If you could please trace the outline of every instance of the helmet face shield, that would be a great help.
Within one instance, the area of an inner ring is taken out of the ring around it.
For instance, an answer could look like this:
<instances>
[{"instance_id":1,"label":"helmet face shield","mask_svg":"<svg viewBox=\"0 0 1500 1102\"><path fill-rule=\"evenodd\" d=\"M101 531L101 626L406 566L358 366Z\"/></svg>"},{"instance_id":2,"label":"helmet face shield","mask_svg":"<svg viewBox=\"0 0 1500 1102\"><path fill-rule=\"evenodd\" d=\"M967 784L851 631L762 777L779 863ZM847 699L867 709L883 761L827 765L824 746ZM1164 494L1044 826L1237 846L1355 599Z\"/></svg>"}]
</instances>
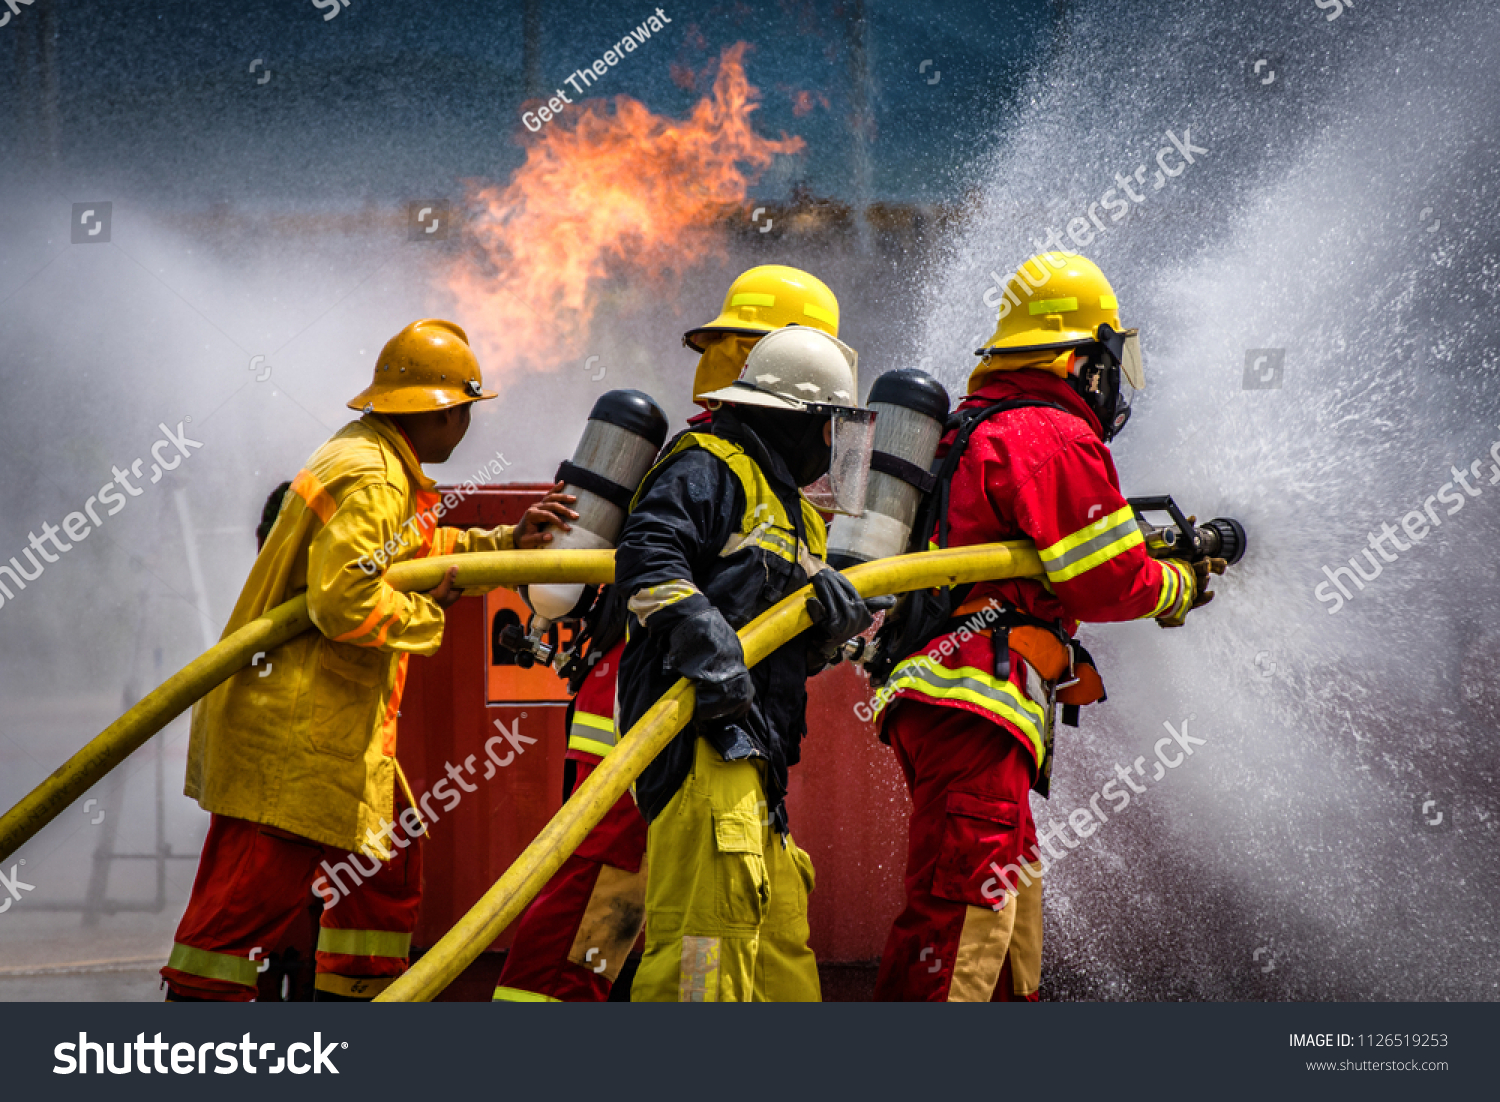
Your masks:
<instances>
[{"instance_id":1,"label":"helmet face shield","mask_svg":"<svg viewBox=\"0 0 1500 1102\"><path fill-rule=\"evenodd\" d=\"M828 474L803 489L804 495L818 510L852 516L860 516L864 513L869 471L874 438L875 414L874 410L845 407L821 407L817 412L826 412L830 417L831 435L831 450Z\"/></svg>"},{"instance_id":2,"label":"helmet face shield","mask_svg":"<svg viewBox=\"0 0 1500 1102\"><path fill-rule=\"evenodd\" d=\"M1127 330L1122 335L1124 339L1119 358L1121 369L1132 391L1140 391L1145 389L1144 369L1138 330Z\"/></svg>"},{"instance_id":3,"label":"helmet face shield","mask_svg":"<svg viewBox=\"0 0 1500 1102\"><path fill-rule=\"evenodd\" d=\"M1099 327L1097 342L1119 367L1130 387L1137 391L1145 389L1144 370L1138 329L1117 331L1105 323Z\"/></svg>"},{"instance_id":4,"label":"helmet face shield","mask_svg":"<svg viewBox=\"0 0 1500 1102\"><path fill-rule=\"evenodd\" d=\"M1116 436L1129 420L1134 399L1145 386L1144 370L1138 329L1115 331L1107 325L1102 325L1099 334L1099 342L1104 348L1108 359L1113 359L1117 367L1112 373L1115 392L1112 423L1107 427L1108 439Z\"/></svg>"}]
</instances>

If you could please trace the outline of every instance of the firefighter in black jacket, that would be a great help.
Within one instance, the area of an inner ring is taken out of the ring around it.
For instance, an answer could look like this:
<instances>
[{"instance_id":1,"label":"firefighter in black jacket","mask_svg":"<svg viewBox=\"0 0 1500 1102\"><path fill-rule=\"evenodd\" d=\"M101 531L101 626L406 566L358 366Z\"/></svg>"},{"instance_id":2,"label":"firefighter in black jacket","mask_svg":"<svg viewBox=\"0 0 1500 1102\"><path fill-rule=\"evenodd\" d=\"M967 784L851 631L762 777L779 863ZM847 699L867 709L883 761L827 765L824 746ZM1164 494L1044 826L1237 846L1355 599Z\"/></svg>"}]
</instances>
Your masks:
<instances>
[{"instance_id":1,"label":"firefighter in black jacket","mask_svg":"<svg viewBox=\"0 0 1500 1102\"><path fill-rule=\"evenodd\" d=\"M616 556L616 583L629 597L629 635L618 684L619 730L628 730L679 677L692 680L696 694L694 721L641 773L636 798L648 823L647 945L631 993L635 1001L814 1001L821 997L815 959L808 945L807 896L814 882L811 859L791 841L784 804L788 768L798 761L805 725L806 679L842 642L870 626L870 612L849 583L823 563L827 532L818 511L799 490L828 473L860 472L859 449L867 466L869 412L857 408L856 354L835 338L808 327L788 326L759 340L735 383L703 396L715 406L711 432L683 433L645 479L621 535ZM817 625L748 671L736 631L811 579L817 596L809 608ZM830 488L843 512L861 508L848 478Z\"/></svg>"}]
</instances>

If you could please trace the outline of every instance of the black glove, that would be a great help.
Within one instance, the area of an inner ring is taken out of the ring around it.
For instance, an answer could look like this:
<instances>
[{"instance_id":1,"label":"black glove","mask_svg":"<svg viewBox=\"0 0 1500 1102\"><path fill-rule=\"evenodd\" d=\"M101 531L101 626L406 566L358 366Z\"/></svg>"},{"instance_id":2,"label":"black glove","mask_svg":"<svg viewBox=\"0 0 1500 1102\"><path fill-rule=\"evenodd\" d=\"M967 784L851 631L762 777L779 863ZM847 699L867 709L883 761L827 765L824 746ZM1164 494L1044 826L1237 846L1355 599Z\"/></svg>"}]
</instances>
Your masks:
<instances>
[{"instance_id":1,"label":"black glove","mask_svg":"<svg viewBox=\"0 0 1500 1102\"><path fill-rule=\"evenodd\" d=\"M699 720L736 719L748 713L754 700L754 690L738 636L716 609L709 608L683 620L672 629L668 650L668 662L677 673L693 682L696 695L695 718Z\"/></svg>"},{"instance_id":2,"label":"black glove","mask_svg":"<svg viewBox=\"0 0 1500 1102\"><path fill-rule=\"evenodd\" d=\"M807 611L824 643L838 645L868 629L873 622L873 614L852 583L837 571L830 568L818 572L811 580L815 595L807 601Z\"/></svg>"}]
</instances>

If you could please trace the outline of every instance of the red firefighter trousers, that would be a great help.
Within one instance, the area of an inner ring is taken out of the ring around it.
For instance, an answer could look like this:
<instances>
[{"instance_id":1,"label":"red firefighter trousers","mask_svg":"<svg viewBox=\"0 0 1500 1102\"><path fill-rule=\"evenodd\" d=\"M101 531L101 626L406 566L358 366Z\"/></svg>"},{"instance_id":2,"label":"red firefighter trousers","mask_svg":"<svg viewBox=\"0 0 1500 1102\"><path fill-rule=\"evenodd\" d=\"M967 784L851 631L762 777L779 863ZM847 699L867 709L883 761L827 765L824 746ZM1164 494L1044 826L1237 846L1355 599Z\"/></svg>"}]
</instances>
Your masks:
<instances>
[{"instance_id":1,"label":"red firefighter trousers","mask_svg":"<svg viewBox=\"0 0 1500 1102\"><path fill-rule=\"evenodd\" d=\"M282 943L291 925L317 892L323 902L316 958L317 990L352 998L373 998L406 970L410 940L417 921L421 879L420 840L401 836L405 849L394 845L395 858L387 863L362 853L351 854L269 826L213 814L188 907L178 927L172 958L162 972L174 994L220 1001L250 1001L256 996L256 978L265 954Z\"/></svg>"},{"instance_id":2,"label":"red firefighter trousers","mask_svg":"<svg viewBox=\"0 0 1500 1102\"><path fill-rule=\"evenodd\" d=\"M905 884L906 902L888 937L877 982L876 999L890 1001L1002 1001L1035 998L1040 962L1040 872L1024 861L1023 852L1035 853L1036 832L1028 801L1035 766L1029 748L1005 727L963 709L898 699L883 724L913 800ZM1029 884L1016 870L1034 872ZM997 874L1014 865L1004 881Z\"/></svg>"},{"instance_id":3,"label":"red firefighter trousers","mask_svg":"<svg viewBox=\"0 0 1500 1102\"><path fill-rule=\"evenodd\" d=\"M523 914L494 995L495 1001L605 1001L644 924L646 825L630 794L622 796L536 897ZM572 751L569 756L576 762L576 785L581 784L602 759Z\"/></svg>"}]
</instances>

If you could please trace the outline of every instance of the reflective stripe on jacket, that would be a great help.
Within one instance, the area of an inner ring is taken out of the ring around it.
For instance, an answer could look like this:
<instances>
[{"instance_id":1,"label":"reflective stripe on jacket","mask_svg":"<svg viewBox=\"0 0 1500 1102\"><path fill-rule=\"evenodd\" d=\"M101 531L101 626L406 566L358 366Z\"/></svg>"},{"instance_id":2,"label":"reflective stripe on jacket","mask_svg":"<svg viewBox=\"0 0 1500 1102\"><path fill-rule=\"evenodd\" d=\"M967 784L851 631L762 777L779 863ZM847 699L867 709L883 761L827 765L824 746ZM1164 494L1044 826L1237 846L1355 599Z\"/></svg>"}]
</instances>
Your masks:
<instances>
[{"instance_id":1,"label":"reflective stripe on jacket","mask_svg":"<svg viewBox=\"0 0 1500 1102\"><path fill-rule=\"evenodd\" d=\"M408 654L430 655L441 645L444 612L425 594L399 592L384 583L376 552L395 562L436 554L512 549L513 528L457 530L436 525L438 497L395 422L370 413L340 431L317 451L298 474L224 630L226 637L271 608L306 590L314 631L293 639L227 680L198 702L193 711L185 793L210 812L280 828L351 852L366 844L382 855L381 824L392 819L397 719Z\"/></svg>"},{"instance_id":2,"label":"reflective stripe on jacket","mask_svg":"<svg viewBox=\"0 0 1500 1102\"><path fill-rule=\"evenodd\" d=\"M594 664L574 697L568 742L568 757L585 756L586 760L597 761L612 751L618 740L614 719L616 679L624 643L623 638Z\"/></svg>"},{"instance_id":3,"label":"reflective stripe on jacket","mask_svg":"<svg viewBox=\"0 0 1500 1102\"><path fill-rule=\"evenodd\" d=\"M952 479L948 520L948 545L954 547L1017 539L1033 540L1046 572L1046 581L1021 579L976 584L969 595L969 605L1008 604L1039 619L1059 621L1073 635L1080 621L1103 622L1153 617L1171 613L1191 598L1190 568L1152 559L1121 491L1112 459L1092 412L1062 379L1043 371L1028 369L1000 374L960 404L961 410L1013 399L1042 399L1064 408L1028 407L1001 412L978 425ZM996 679L990 634L972 632L944 635L898 665L890 681L893 699L907 697L969 710L1003 724L1031 748L1040 768L1045 757L1037 726L1042 713L1036 694L1028 694L1014 655L1010 680ZM939 447L941 456L953 439L950 432Z\"/></svg>"},{"instance_id":4,"label":"reflective stripe on jacket","mask_svg":"<svg viewBox=\"0 0 1500 1102\"><path fill-rule=\"evenodd\" d=\"M895 694L960 708L979 714L1014 731L1028 746L1039 768L1047 753L1049 720L1044 683L1019 658L1013 657L1009 681L996 678L989 667L970 666L956 649L952 665L947 663L940 644L957 636L944 636L930 644L924 653L908 658L896 666L888 684ZM974 646L972 657L982 662L993 653L990 646Z\"/></svg>"},{"instance_id":5,"label":"reflective stripe on jacket","mask_svg":"<svg viewBox=\"0 0 1500 1102\"><path fill-rule=\"evenodd\" d=\"M821 566L827 544L824 520L799 492L785 466L726 406L714 414L713 433L689 432L680 437L646 477L621 534L616 555L616 584L631 597L630 637L620 664L617 721L625 732L679 677L666 663L673 627L712 606L736 630L803 585ZM708 736L721 751L734 744L767 759L766 791L771 813L776 812L784 795L788 767L800 759L800 743L805 730L807 640L799 635L750 670L756 700L749 714L738 720L695 723L678 736L643 773L636 786L637 800L648 821L660 812L691 770L697 734Z\"/></svg>"}]
</instances>

